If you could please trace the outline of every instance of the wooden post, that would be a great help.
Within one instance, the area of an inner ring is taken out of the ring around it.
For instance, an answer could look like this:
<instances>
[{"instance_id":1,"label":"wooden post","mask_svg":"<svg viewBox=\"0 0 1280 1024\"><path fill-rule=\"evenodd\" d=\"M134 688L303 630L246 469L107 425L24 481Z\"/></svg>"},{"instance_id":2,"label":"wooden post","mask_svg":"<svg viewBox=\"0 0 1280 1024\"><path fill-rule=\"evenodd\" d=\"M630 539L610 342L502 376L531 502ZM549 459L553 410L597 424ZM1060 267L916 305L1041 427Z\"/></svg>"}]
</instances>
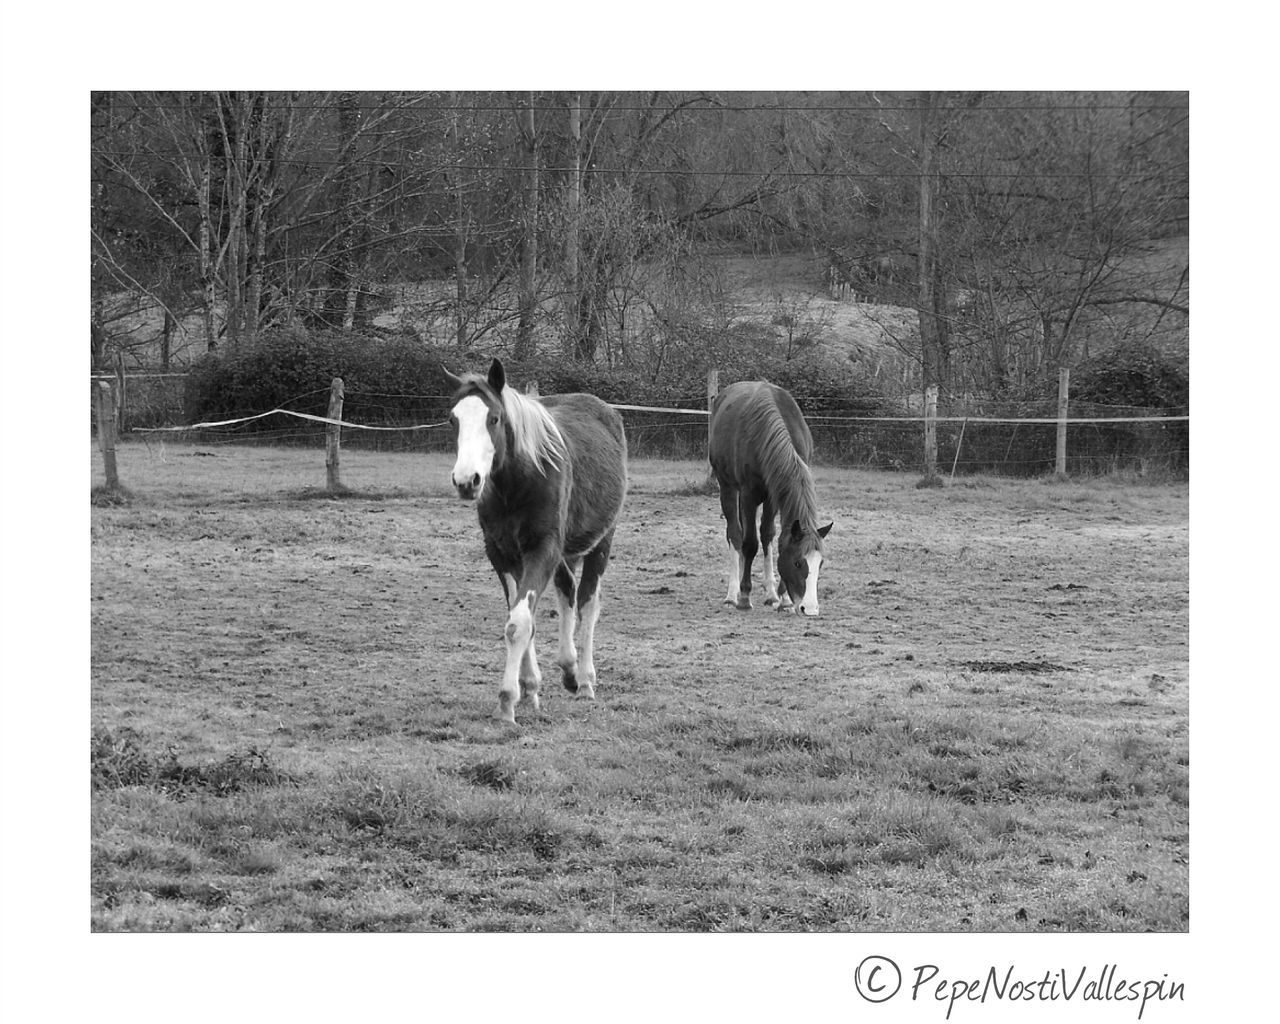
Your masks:
<instances>
[{"instance_id":1,"label":"wooden post","mask_svg":"<svg viewBox=\"0 0 1280 1024\"><path fill-rule=\"evenodd\" d=\"M936 468L937 456L937 407L938 385L929 385L925 391L925 420L924 443L925 476L923 484L931 486L939 481Z\"/></svg>"},{"instance_id":2,"label":"wooden post","mask_svg":"<svg viewBox=\"0 0 1280 1024\"><path fill-rule=\"evenodd\" d=\"M715 485L714 474L710 468L709 458L710 454L710 413L719 389L719 373L718 368L708 369L707 378L708 439L707 449L708 461L708 472L707 483L708 487Z\"/></svg>"},{"instance_id":3,"label":"wooden post","mask_svg":"<svg viewBox=\"0 0 1280 1024\"><path fill-rule=\"evenodd\" d=\"M327 489L331 494L342 489L339 476L340 427L338 423L329 423L327 427L327 452L326 457ZM328 418L332 420L341 420L344 394L344 384L341 378L335 377L332 382L328 413Z\"/></svg>"},{"instance_id":4,"label":"wooden post","mask_svg":"<svg viewBox=\"0 0 1280 1024\"><path fill-rule=\"evenodd\" d=\"M95 388L96 414L99 444L103 457L106 485L110 491L119 491L119 484L116 459L115 440L114 405L111 385L105 381L100 381Z\"/></svg>"},{"instance_id":5,"label":"wooden post","mask_svg":"<svg viewBox=\"0 0 1280 1024\"><path fill-rule=\"evenodd\" d=\"M1066 478L1067 425L1070 367L1060 367L1059 372L1059 382L1057 420L1056 455L1055 475L1062 478Z\"/></svg>"}]
</instances>

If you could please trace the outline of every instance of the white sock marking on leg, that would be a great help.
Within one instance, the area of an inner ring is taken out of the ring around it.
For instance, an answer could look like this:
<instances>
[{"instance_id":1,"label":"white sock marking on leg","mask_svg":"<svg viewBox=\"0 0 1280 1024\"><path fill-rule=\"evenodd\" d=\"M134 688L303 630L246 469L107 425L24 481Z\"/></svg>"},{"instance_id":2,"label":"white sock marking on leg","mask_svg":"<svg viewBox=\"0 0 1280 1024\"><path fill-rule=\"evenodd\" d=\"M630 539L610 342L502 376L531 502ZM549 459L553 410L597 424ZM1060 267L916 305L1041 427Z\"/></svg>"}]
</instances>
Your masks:
<instances>
[{"instance_id":1,"label":"white sock marking on leg","mask_svg":"<svg viewBox=\"0 0 1280 1024\"><path fill-rule=\"evenodd\" d=\"M728 586L725 599L727 603L736 604L740 594L740 583L743 559L738 551L729 542L728 547L729 558L728 577Z\"/></svg>"},{"instance_id":2,"label":"white sock marking on leg","mask_svg":"<svg viewBox=\"0 0 1280 1024\"><path fill-rule=\"evenodd\" d=\"M600 613L601 597L600 581L597 581L596 589L591 598L582 609L580 628L582 651L580 666L579 682L587 697L593 698L596 679L596 672L593 659L595 626Z\"/></svg>"}]
</instances>

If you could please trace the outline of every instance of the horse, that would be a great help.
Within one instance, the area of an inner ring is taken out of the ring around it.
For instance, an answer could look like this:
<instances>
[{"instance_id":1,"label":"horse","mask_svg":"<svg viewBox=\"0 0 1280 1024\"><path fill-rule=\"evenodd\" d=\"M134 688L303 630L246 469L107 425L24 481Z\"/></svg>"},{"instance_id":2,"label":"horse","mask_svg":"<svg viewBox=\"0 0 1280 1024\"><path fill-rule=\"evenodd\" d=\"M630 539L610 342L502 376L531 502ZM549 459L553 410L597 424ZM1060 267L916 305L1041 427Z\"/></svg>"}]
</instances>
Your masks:
<instances>
[{"instance_id":1,"label":"horse","mask_svg":"<svg viewBox=\"0 0 1280 1024\"><path fill-rule=\"evenodd\" d=\"M751 609L751 567L760 546L764 547L766 605L773 604L781 611L799 612L809 617L819 616L818 577L824 558L824 540L834 523L818 527L815 488L808 464L813 450L812 435L796 402L787 391L766 381L738 382L723 389L713 401L709 429L709 461L718 483L729 548L729 583L724 603L745 610ZM782 529L776 552L776 566L785 588L781 598L776 587L774 558L775 516L780 516ZM761 511L758 539L755 518L758 507Z\"/></svg>"},{"instance_id":2,"label":"horse","mask_svg":"<svg viewBox=\"0 0 1280 1024\"><path fill-rule=\"evenodd\" d=\"M556 658L566 690L594 700L597 677L594 662L594 632L600 609L600 581L609 561L616 524L625 498L627 479L627 445L621 415L597 397L586 394L568 394L536 399L507 386L502 361L494 359L486 376L470 373L458 377L441 367L453 394L449 421L457 431L457 456L450 478L460 498L475 501L487 555L502 584L509 614L505 625L506 665L499 692L498 717L515 724L515 707L522 697L538 711L541 679L534 643L536 605L553 576L558 599L559 646ZM581 659L575 651L575 624L580 621Z\"/></svg>"}]
</instances>

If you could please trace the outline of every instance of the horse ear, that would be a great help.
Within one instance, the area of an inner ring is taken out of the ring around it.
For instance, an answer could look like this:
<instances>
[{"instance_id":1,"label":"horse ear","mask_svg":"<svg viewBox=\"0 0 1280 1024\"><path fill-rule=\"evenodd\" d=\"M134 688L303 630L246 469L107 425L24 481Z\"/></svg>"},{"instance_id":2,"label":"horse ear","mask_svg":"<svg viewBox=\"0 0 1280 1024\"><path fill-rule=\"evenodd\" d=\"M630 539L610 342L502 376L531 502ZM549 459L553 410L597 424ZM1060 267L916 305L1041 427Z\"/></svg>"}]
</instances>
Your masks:
<instances>
[{"instance_id":1,"label":"horse ear","mask_svg":"<svg viewBox=\"0 0 1280 1024\"><path fill-rule=\"evenodd\" d=\"M494 358L491 364L488 374L488 382L495 392L501 393L505 385L505 373L503 365L499 359Z\"/></svg>"},{"instance_id":2,"label":"horse ear","mask_svg":"<svg viewBox=\"0 0 1280 1024\"><path fill-rule=\"evenodd\" d=\"M834 523L832 522L823 527L819 528L817 532L819 537L825 538L830 531Z\"/></svg>"},{"instance_id":3,"label":"horse ear","mask_svg":"<svg viewBox=\"0 0 1280 1024\"><path fill-rule=\"evenodd\" d=\"M453 374L441 363L440 369L446 383L451 390L457 390L461 387L463 382L461 378Z\"/></svg>"},{"instance_id":4,"label":"horse ear","mask_svg":"<svg viewBox=\"0 0 1280 1024\"><path fill-rule=\"evenodd\" d=\"M790 537L793 542L799 542L803 535L803 529L799 520L797 519L793 521L790 530Z\"/></svg>"}]
</instances>

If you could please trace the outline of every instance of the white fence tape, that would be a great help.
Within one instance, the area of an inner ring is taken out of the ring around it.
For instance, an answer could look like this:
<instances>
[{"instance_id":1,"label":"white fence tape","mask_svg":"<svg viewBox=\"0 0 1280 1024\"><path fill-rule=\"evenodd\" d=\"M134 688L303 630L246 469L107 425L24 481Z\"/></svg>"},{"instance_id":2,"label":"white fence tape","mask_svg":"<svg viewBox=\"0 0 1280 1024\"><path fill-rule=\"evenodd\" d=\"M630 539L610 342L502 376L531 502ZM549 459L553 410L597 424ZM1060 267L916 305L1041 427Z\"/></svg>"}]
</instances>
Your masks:
<instances>
[{"instance_id":1,"label":"white fence tape","mask_svg":"<svg viewBox=\"0 0 1280 1024\"><path fill-rule=\"evenodd\" d=\"M447 422L401 426L373 426L277 408L256 415L219 421L207 421L189 425L169 427L132 428L133 433L186 431L234 425L278 414L356 429L382 431L414 431L446 426ZM1068 426L1086 424L1151 423L1189 422L1189 415L1175 416L1106 417L1102 418L1068 418L1061 421L1054 417L1032 418L1007 418L950 416L934 417L935 423L1054 424L1063 422ZM805 418L811 422L886 422L925 423L924 415L899 417L869 416L832 416L810 415ZM612 404L617 410L700 416L709 416L709 411L702 409L688 409Z\"/></svg>"},{"instance_id":2,"label":"white fence tape","mask_svg":"<svg viewBox=\"0 0 1280 1024\"><path fill-rule=\"evenodd\" d=\"M171 427L132 428L132 432L156 432L187 431L215 427L227 426L247 422L276 414L280 414L327 424L334 424L355 429L386 431L423 430L447 425L447 420L439 423L404 426L373 426L277 408L260 414L240 418L217 421L206 421L195 424Z\"/></svg>"},{"instance_id":3,"label":"white fence tape","mask_svg":"<svg viewBox=\"0 0 1280 1024\"><path fill-rule=\"evenodd\" d=\"M1067 418L1061 421L1055 417L1037 418L992 418L969 416L940 416L933 419L935 423L954 422L1008 424L1055 424L1062 422L1069 426L1080 424L1152 422L1159 423L1189 421L1190 416L1178 416L1110 417L1100 418ZM845 422L925 422L925 416L901 417L849 417L815 416L810 415L805 417L808 422L824 421Z\"/></svg>"}]
</instances>

